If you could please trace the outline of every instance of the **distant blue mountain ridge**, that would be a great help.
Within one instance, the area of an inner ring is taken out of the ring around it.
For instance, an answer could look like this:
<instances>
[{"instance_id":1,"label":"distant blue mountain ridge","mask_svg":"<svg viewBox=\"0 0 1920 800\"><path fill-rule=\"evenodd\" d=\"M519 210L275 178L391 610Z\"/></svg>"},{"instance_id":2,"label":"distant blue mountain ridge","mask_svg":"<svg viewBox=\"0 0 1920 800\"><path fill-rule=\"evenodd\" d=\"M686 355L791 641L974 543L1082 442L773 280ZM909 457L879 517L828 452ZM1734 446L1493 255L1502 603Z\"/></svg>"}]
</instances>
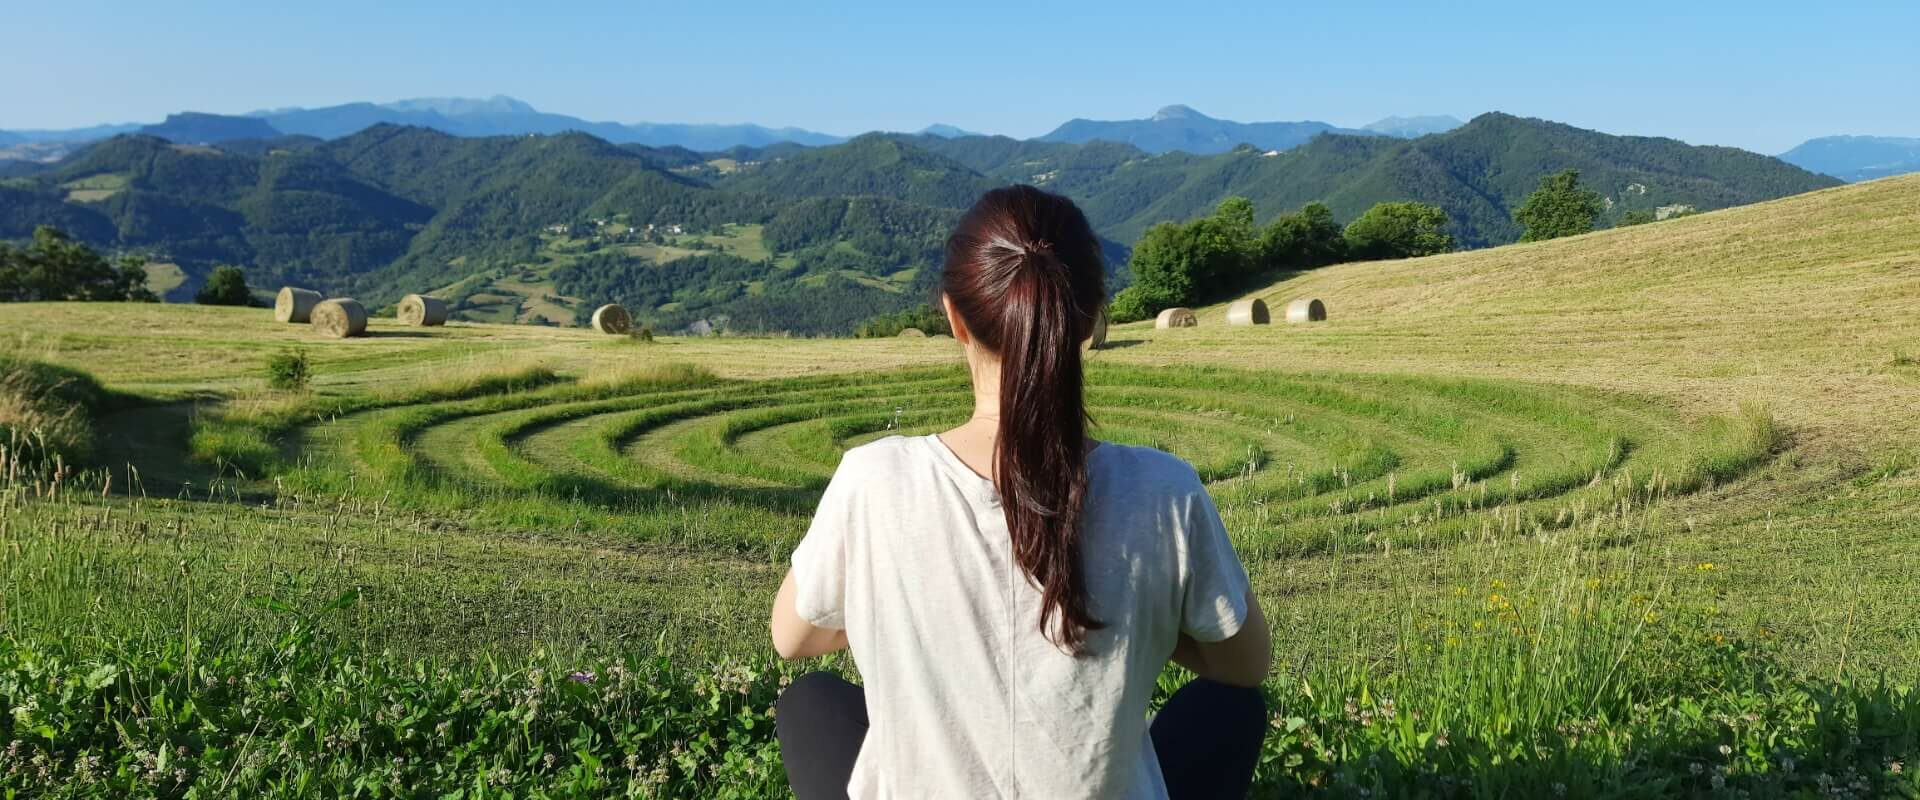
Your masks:
<instances>
[{"instance_id":1,"label":"distant blue mountain ridge","mask_svg":"<svg viewBox=\"0 0 1920 800\"><path fill-rule=\"evenodd\" d=\"M1830 136L1810 140L1780 155L1780 159L1801 168L1854 182L1920 171L1920 138L1861 136Z\"/></svg>"},{"instance_id":2,"label":"distant blue mountain ridge","mask_svg":"<svg viewBox=\"0 0 1920 800\"><path fill-rule=\"evenodd\" d=\"M717 151L739 146L761 147L782 142L814 146L844 142L844 137L793 127L772 128L754 124L708 124L596 122L566 115L541 112L524 102L503 96L487 98L416 98L381 104L361 102L318 108L283 108L257 111L238 116L184 112L156 125L122 124L63 130L0 131L0 146L44 142L85 142L133 132L148 133L182 144L210 144L236 140L296 135L332 139L350 135L377 124L412 125L461 136L551 134L577 130L617 144L637 143L655 147L678 146L700 151Z\"/></svg>"},{"instance_id":3,"label":"distant blue mountain ridge","mask_svg":"<svg viewBox=\"0 0 1920 800\"><path fill-rule=\"evenodd\" d=\"M751 123L715 124L595 122L567 115L542 112L522 100L497 95L486 98L435 97L406 99L385 103L357 102L319 108L278 108L236 116L182 111L157 124L117 123L70 129L0 130L0 164L15 163L24 169L59 160L86 143L128 133L146 133L180 144L207 144L297 136L334 140L380 124L415 126L467 137L583 132L613 143L679 148L706 153L779 145L824 146L848 141L846 137L795 127L769 127ZM1180 151L1201 155L1223 153L1245 144L1266 151L1290 150L1322 133L1413 138L1447 132L1463 126L1462 120L1446 115L1390 116L1354 129L1319 121L1239 122L1211 117L1182 104L1164 107L1148 118L1127 120L1074 119L1031 141L1085 144L1096 140L1128 144L1152 154ZM1869 136L1830 136L1812 139L1778 156L1783 162L1852 182L1920 171L1920 138ZM955 140L985 135L938 122L917 133Z\"/></svg>"},{"instance_id":4,"label":"distant blue mountain ridge","mask_svg":"<svg viewBox=\"0 0 1920 800\"><path fill-rule=\"evenodd\" d=\"M567 115L542 112L518 99L498 95L487 98L414 98L385 103L357 102L317 108L264 109L237 116L184 111L154 125L127 123L75 129L0 131L0 159L48 160L50 154L63 154L79 144L131 132L152 134L182 144L209 144L248 139L269 139L284 135L337 139L379 124L418 126L461 136L549 134L578 130L611 142L714 152L739 147L759 148L786 142L812 147L846 142L846 137L794 127L770 127L754 124L707 124L595 122ZM1144 120L1072 120L1038 140L1057 142L1083 142L1097 139L1129 143L1153 153L1181 150L1198 154L1221 153L1245 143L1266 150L1290 149L1323 132L1411 137L1450 130L1462 123L1453 117L1391 117L1355 130L1317 121L1244 123L1212 118L1183 105L1173 105ZM919 132L951 139L982 135L950 124L933 124Z\"/></svg>"},{"instance_id":5,"label":"distant blue mountain ridge","mask_svg":"<svg viewBox=\"0 0 1920 800\"><path fill-rule=\"evenodd\" d=\"M1264 150L1285 150L1302 144L1321 133L1329 132L1356 135L1378 135L1365 130L1340 128L1328 123L1315 121L1243 123L1212 118L1184 105L1169 105L1145 119L1109 120L1073 119L1040 137L1039 141L1081 144L1097 140L1129 144L1151 153L1162 153L1176 150L1202 155L1226 152L1242 144L1249 144Z\"/></svg>"},{"instance_id":6,"label":"distant blue mountain ridge","mask_svg":"<svg viewBox=\"0 0 1920 800\"><path fill-rule=\"evenodd\" d=\"M1465 125L1462 120L1448 115L1430 115L1405 117L1391 116L1363 126L1363 130L1401 138L1417 138L1421 136L1447 132Z\"/></svg>"}]
</instances>

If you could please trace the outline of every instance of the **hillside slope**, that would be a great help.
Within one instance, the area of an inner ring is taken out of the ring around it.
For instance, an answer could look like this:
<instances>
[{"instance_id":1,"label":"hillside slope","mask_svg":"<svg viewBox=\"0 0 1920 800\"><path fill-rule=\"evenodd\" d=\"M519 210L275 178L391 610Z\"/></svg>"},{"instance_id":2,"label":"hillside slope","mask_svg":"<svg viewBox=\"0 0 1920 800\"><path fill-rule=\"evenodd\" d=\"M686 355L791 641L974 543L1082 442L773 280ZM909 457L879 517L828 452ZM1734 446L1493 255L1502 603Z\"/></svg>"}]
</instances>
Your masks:
<instances>
[{"instance_id":1,"label":"hillside slope","mask_svg":"<svg viewBox=\"0 0 1920 800\"><path fill-rule=\"evenodd\" d=\"M1030 182L1076 199L1105 240L1115 265L1148 225L1206 214L1227 195L1248 196L1262 221L1311 201L1325 201L1343 221L1382 201L1418 200L1442 207L1459 242L1474 248L1517 239L1510 211L1549 173L1573 166L1610 203L1609 224L1629 210L1728 207L1835 185L1839 182L1744 150L1694 147L1672 140L1614 136L1544 121L1486 113L1460 129L1415 139L1326 135L1282 154L1245 148L1219 155L1149 154L1129 144L1024 142L1003 138L870 134L837 146L738 148L722 153L616 144L583 133L465 138L425 128L378 125L326 143L300 136L255 138L213 148L136 135L106 140L44 169L0 183L0 239L25 239L38 224L59 224L91 244L179 265L186 277L173 298L188 297L214 264L239 264L259 288L291 281L383 306L410 291L442 291L459 319L572 323L595 304L618 300L664 331L692 325L813 334L847 332L864 317L922 302L938 264L939 226L992 186ZM559 288L550 274L589 257L597 261L579 271L628 276L618 286L596 278ZM881 214L839 215L821 200L888 199ZM713 257L654 271L696 253Z\"/></svg>"},{"instance_id":2,"label":"hillside slope","mask_svg":"<svg viewBox=\"0 0 1920 800\"><path fill-rule=\"evenodd\" d=\"M1371 368L1542 379L1619 389L1672 399L1699 413L1723 413L1743 402L1764 402L1799 431L1826 441L1863 447L1893 435L1920 444L1920 287L1920 174L1880 180L1671 221L1539 243L1402 261L1344 264L1313 271L1255 291L1277 315L1295 297L1319 297L1330 307L1328 323L1251 329L1224 327L1224 306L1202 309L1202 327L1188 331L1151 331L1150 323L1116 328L1115 339L1146 334L1154 346L1121 350L1147 355L1165 340L1182 340L1206 352L1205 359L1251 366L1329 368L1365 363Z\"/></svg>"}]
</instances>

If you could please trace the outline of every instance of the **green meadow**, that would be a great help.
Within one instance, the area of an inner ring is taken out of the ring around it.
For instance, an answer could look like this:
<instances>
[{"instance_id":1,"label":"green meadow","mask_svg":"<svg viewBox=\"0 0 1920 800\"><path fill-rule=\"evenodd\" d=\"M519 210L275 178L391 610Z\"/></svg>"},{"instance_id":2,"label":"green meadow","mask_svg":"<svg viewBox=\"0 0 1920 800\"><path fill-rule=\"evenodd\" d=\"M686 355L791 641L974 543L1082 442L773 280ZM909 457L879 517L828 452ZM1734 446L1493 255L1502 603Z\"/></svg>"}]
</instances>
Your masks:
<instances>
[{"instance_id":1,"label":"green meadow","mask_svg":"<svg viewBox=\"0 0 1920 800\"><path fill-rule=\"evenodd\" d=\"M1276 667L1265 688L1275 715L1255 784L1261 797L1920 797L1920 288L1920 178L1894 178L1635 228L1407 261L1346 264L1283 277L1254 294L1273 306L1317 296L1331 309L1324 324L1226 327L1223 307L1202 308L1197 329L1118 325L1090 359L1089 403L1100 437L1176 452L1207 480L1275 625ZM329 342L256 309L94 304L0 305L0 707L0 797L785 797L771 708L781 686L805 669L858 670L844 655L791 666L771 658L764 616L789 554L842 451L882 436L934 432L966 418L970 395L951 339L612 338L577 329L462 323L420 330L376 319L367 337ZM267 358L302 352L314 376L304 389L268 388Z\"/></svg>"}]
</instances>

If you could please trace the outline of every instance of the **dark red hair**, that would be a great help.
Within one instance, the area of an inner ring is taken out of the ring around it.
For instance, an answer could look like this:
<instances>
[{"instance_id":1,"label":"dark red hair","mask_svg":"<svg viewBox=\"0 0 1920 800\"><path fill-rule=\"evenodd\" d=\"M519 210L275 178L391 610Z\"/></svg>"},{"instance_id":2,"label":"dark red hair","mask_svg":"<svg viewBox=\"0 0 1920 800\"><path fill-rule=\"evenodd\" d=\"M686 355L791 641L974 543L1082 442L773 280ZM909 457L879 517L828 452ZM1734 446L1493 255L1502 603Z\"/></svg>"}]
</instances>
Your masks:
<instances>
[{"instance_id":1,"label":"dark red hair","mask_svg":"<svg viewBox=\"0 0 1920 800\"><path fill-rule=\"evenodd\" d=\"M942 290L974 339L1000 361L1000 417L996 442L994 482L1002 500L1015 561L1043 594L1039 628L1062 648L1082 653L1088 630L1102 626L1091 614L1080 550L1082 513L1087 489L1087 417L1084 405L1081 343L1089 338L1106 297L1101 246L1085 216L1068 198L1019 184L989 191L965 214L946 243Z\"/></svg>"}]
</instances>

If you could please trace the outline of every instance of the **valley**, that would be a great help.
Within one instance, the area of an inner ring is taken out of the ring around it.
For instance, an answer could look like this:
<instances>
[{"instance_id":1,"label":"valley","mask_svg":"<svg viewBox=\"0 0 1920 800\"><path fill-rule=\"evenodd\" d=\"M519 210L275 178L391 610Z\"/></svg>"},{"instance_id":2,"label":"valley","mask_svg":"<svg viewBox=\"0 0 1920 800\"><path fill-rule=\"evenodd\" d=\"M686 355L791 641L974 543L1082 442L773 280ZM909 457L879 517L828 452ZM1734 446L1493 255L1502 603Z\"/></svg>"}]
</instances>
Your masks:
<instances>
[{"instance_id":1,"label":"valley","mask_svg":"<svg viewBox=\"0 0 1920 800\"><path fill-rule=\"evenodd\" d=\"M586 135L460 138L429 129L379 125L329 142L308 138L188 146L142 135L111 138L31 174L0 181L0 238L25 237L41 224L57 226L88 244L177 265L186 279L171 283L170 300L189 298L215 264L240 264L260 292L288 283L359 298L379 309L411 291L449 292L459 319L576 325L582 308L620 301L660 330L707 329L739 333L844 334L865 318L926 303L944 229L982 190L1007 182L1029 182L1076 198L1108 241L1113 286L1125 285L1127 246L1155 222L1198 217L1227 195L1247 196L1261 219L1322 200L1344 221L1385 200L1414 199L1445 209L1455 240L1470 248L1512 241L1520 232L1510 212L1534 186L1543 162L1573 166L1608 199L1607 222L1664 208L1719 209L1836 183L1759 155L1664 140L1611 136L1541 121L1490 113L1449 131L1416 138L1323 134L1287 151L1240 149L1219 154L1149 153L1126 143L1021 141L1002 137L869 134L822 147L737 148L721 153L615 144Z\"/></svg>"}]
</instances>

